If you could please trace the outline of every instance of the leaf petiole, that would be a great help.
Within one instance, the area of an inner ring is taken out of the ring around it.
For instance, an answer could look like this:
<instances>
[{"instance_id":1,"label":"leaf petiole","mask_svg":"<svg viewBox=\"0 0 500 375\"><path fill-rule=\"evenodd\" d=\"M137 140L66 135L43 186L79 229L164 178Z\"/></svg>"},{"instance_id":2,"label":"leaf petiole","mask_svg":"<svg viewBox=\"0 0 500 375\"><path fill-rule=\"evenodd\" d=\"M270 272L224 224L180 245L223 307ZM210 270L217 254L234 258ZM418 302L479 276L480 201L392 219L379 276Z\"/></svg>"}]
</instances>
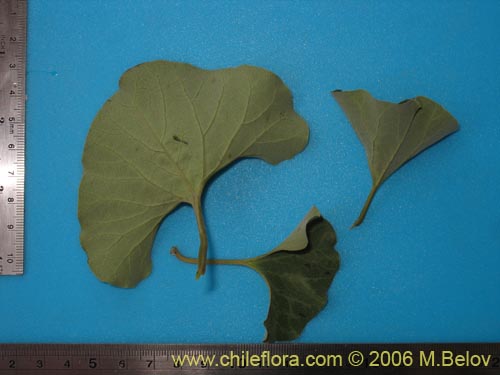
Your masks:
<instances>
[{"instance_id":1,"label":"leaf petiole","mask_svg":"<svg viewBox=\"0 0 500 375\"><path fill-rule=\"evenodd\" d=\"M247 260L235 259L205 259L205 264L218 265L232 265L247 266ZM198 259L185 256L181 254L177 247L171 247L170 253L176 257L179 260L185 263L192 264L198 264Z\"/></svg>"},{"instance_id":2,"label":"leaf petiole","mask_svg":"<svg viewBox=\"0 0 500 375\"><path fill-rule=\"evenodd\" d=\"M352 229L360 225L363 221L374 197L378 188L379 184L378 183L373 185L364 205L360 214L356 221L352 224L351 229Z\"/></svg>"},{"instance_id":3,"label":"leaf petiole","mask_svg":"<svg viewBox=\"0 0 500 375\"><path fill-rule=\"evenodd\" d=\"M205 222L202 209L201 199L200 195L194 198L193 207L194 210L198 228L200 242L197 261L198 267L196 275L196 279L198 279L205 274L206 270L207 258L208 242Z\"/></svg>"}]
</instances>

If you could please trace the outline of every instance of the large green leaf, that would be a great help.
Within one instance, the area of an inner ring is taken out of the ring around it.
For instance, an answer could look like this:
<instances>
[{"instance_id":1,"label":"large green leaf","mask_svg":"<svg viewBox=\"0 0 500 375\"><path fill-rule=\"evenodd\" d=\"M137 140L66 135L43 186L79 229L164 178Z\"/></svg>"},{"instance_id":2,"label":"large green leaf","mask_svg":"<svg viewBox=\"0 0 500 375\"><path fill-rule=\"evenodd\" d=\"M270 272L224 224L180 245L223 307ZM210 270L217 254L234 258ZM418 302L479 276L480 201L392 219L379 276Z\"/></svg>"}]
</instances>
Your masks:
<instances>
[{"instance_id":1,"label":"large green leaf","mask_svg":"<svg viewBox=\"0 0 500 375\"><path fill-rule=\"evenodd\" d=\"M213 175L240 157L255 157L276 164L295 155L307 145L309 131L306 123L294 110L290 91L276 75L261 68L246 66L217 70L203 70L187 64L164 61L156 61L139 65L127 71L120 79L120 88L102 107L93 122L86 141L83 158L84 171L79 194L79 218L81 226L81 243L87 253L90 266L99 279L121 287L132 287L149 275L151 268L150 252L160 221L183 201L193 206L197 220L200 237L197 277L205 272L207 240L201 204L204 187Z\"/></svg>"},{"instance_id":2,"label":"large green leaf","mask_svg":"<svg viewBox=\"0 0 500 375\"><path fill-rule=\"evenodd\" d=\"M265 341L269 342L293 340L299 336L308 322L318 314L326 305L328 297L327 293L340 264L339 253L335 250L336 238L335 231L328 221L323 218L317 209L313 207L293 233L276 248L265 254L254 258L239 260L207 260L211 264L240 265L250 267L263 276L270 290L270 304L267 318L264 323L267 330ZM190 263L196 263L196 259L185 257L174 247L171 252L180 260Z\"/></svg>"},{"instance_id":3,"label":"large green leaf","mask_svg":"<svg viewBox=\"0 0 500 375\"><path fill-rule=\"evenodd\" d=\"M412 99L406 100L398 104L377 100L364 90L344 91L337 90L331 93L345 113L365 149L372 178L373 185L366 202L358 218L352 226L357 226L363 221L373 197L381 184L402 165L422 151L448 135L458 130L458 124L455 118L439 104L425 97L420 96Z\"/></svg>"}]
</instances>

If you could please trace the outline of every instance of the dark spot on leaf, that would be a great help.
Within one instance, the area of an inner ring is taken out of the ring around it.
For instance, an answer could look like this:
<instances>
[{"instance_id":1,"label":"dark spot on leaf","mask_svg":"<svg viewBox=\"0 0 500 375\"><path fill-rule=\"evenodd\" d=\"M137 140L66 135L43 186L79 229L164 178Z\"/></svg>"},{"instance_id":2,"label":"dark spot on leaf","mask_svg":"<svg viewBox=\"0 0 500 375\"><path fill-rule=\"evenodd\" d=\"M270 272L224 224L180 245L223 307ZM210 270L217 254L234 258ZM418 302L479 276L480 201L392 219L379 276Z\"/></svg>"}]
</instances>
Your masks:
<instances>
[{"instance_id":1,"label":"dark spot on leaf","mask_svg":"<svg viewBox=\"0 0 500 375\"><path fill-rule=\"evenodd\" d=\"M298 315L302 317L302 318L306 318L306 315L302 312L298 312Z\"/></svg>"},{"instance_id":2,"label":"dark spot on leaf","mask_svg":"<svg viewBox=\"0 0 500 375\"><path fill-rule=\"evenodd\" d=\"M174 141L185 144L186 145L188 145L188 142L180 138L176 135L175 135L172 137Z\"/></svg>"}]
</instances>

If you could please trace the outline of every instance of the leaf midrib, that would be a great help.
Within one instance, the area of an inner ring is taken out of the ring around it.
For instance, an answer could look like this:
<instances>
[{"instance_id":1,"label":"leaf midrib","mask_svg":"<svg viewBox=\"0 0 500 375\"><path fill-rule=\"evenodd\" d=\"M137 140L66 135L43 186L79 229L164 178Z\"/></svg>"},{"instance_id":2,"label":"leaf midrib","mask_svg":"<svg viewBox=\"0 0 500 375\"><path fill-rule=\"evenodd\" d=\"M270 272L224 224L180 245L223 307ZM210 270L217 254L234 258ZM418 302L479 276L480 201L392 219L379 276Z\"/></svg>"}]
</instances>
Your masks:
<instances>
[{"instance_id":1,"label":"leaf midrib","mask_svg":"<svg viewBox=\"0 0 500 375\"><path fill-rule=\"evenodd\" d=\"M417 114L421 109L422 111L422 106L417 102L413 100L413 101L419 105L419 106L415 111L409 125L406 130L403 136L397 146L393 154L384 168L379 178L374 182L374 186L378 188L383 181L387 178L386 174L389 168L394 160L396 155L398 155L399 152L402 146L407 138L409 131L411 130L415 123L415 119Z\"/></svg>"}]
</instances>

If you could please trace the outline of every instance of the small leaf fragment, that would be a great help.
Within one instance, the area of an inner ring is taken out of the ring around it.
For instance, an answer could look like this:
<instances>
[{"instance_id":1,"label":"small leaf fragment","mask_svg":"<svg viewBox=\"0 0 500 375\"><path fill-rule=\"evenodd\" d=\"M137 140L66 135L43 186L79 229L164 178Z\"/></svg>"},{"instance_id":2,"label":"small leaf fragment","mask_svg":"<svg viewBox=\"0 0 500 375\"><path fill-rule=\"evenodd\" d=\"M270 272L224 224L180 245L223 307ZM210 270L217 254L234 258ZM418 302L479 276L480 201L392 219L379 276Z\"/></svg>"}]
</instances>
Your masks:
<instances>
[{"instance_id":1,"label":"small leaf fragment","mask_svg":"<svg viewBox=\"0 0 500 375\"><path fill-rule=\"evenodd\" d=\"M83 177L80 185L78 215L81 226L81 243L87 254L90 267L99 279L120 287L133 287L150 274L151 268L151 248L160 222L182 202L193 206L197 221L200 239L197 277L205 272L206 256L208 244L201 202L205 185L216 173L240 158L253 156L274 164L293 157L305 147L308 141L309 130L306 123L293 109L292 95L280 78L265 69L249 66L216 70L203 70L188 64L165 61L154 61L136 66L124 73L120 80L119 89L101 108L94 120L88 134L83 155Z\"/></svg>"},{"instance_id":2,"label":"small leaf fragment","mask_svg":"<svg viewBox=\"0 0 500 375\"><path fill-rule=\"evenodd\" d=\"M421 152L450 134L458 130L458 121L440 105L430 99L421 96L398 103L392 103L375 99L365 90L344 91L336 90L331 93L345 113L365 149L372 178L372 188L360 215L353 225L353 227L360 225L364 219L373 198L380 185L401 166Z\"/></svg>"},{"instance_id":3,"label":"small leaf fragment","mask_svg":"<svg viewBox=\"0 0 500 375\"><path fill-rule=\"evenodd\" d=\"M246 266L255 270L265 279L270 291L270 304L267 318L264 323L267 333L264 341L269 342L293 340L299 336L309 321L315 317L326 305L328 298L327 292L340 265L339 253L335 250L336 238L335 231L329 222L323 218L317 208L313 207L295 230L278 246L267 253L260 256L248 259L208 259L209 264ZM177 248L172 248L171 253L180 260L187 263L196 264L196 259L183 256Z\"/></svg>"}]
</instances>

